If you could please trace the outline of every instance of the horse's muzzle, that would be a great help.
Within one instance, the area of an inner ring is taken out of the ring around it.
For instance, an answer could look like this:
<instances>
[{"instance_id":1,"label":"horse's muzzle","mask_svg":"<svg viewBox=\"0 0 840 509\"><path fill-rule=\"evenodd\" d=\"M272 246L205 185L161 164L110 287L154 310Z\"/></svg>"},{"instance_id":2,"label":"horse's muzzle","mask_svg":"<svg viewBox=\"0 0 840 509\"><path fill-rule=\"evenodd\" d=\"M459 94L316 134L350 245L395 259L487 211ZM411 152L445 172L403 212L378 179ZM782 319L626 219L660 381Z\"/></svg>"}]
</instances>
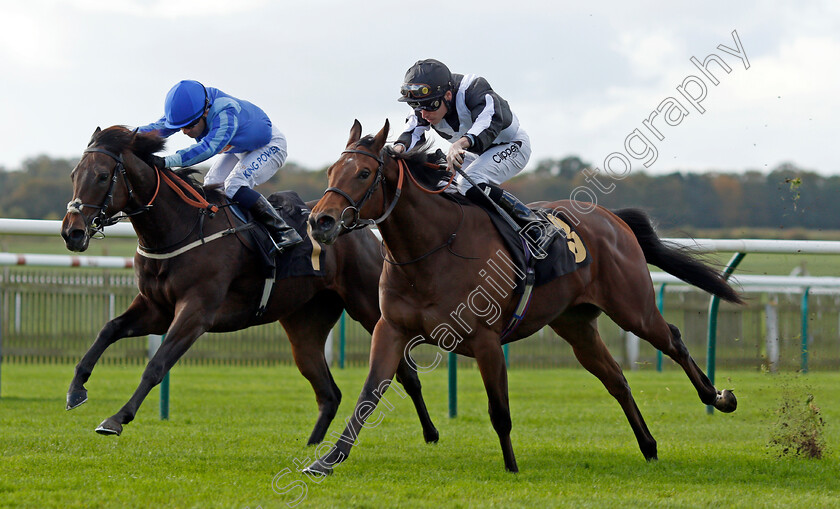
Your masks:
<instances>
[{"instance_id":1,"label":"horse's muzzle","mask_svg":"<svg viewBox=\"0 0 840 509\"><path fill-rule=\"evenodd\" d=\"M340 232L340 224L330 213L313 213L309 219L312 237L319 242L329 245L335 241Z\"/></svg>"},{"instance_id":2,"label":"horse's muzzle","mask_svg":"<svg viewBox=\"0 0 840 509\"><path fill-rule=\"evenodd\" d=\"M81 214L72 214L74 215L67 214L62 222L61 236L64 240L67 249L74 252L83 252L88 248L90 238L87 232L87 228L82 218Z\"/></svg>"}]
</instances>

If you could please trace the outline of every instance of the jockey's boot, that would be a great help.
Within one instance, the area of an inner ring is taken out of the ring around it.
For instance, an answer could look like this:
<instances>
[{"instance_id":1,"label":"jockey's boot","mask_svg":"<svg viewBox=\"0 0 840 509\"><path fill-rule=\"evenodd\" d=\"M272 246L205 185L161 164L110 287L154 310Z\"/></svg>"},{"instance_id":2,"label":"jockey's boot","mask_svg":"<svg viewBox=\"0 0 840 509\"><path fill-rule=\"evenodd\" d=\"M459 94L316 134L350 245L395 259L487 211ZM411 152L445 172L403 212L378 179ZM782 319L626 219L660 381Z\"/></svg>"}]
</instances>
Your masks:
<instances>
[{"instance_id":1,"label":"jockey's boot","mask_svg":"<svg viewBox=\"0 0 840 509\"><path fill-rule=\"evenodd\" d=\"M551 244L559 232L558 228L545 217L533 211L512 194L504 189L501 193L497 202L504 211L508 213L521 228L520 235L531 247L531 252L536 258L541 259L545 257Z\"/></svg>"},{"instance_id":2,"label":"jockey's boot","mask_svg":"<svg viewBox=\"0 0 840 509\"><path fill-rule=\"evenodd\" d=\"M512 194L505 190L503 190L497 202L505 212L507 212L521 227L525 227L532 223L537 222L541 223L547 221L545 218L540 216L528 207Z\"/></svg>"},{"instance_id":3,"label":"jockey's boot","mask_svg":"<svg viewBox=\"0 0 840 509\"><path fill-rule=\"evenodd\" d=\"M290 247L302 242L302 239L295 229L288 225L285 221L264 196L260 195L258 199L250 209L255 219L264 224L267 228L274 242L278 249Z\"/></svg>"}]
</instances>

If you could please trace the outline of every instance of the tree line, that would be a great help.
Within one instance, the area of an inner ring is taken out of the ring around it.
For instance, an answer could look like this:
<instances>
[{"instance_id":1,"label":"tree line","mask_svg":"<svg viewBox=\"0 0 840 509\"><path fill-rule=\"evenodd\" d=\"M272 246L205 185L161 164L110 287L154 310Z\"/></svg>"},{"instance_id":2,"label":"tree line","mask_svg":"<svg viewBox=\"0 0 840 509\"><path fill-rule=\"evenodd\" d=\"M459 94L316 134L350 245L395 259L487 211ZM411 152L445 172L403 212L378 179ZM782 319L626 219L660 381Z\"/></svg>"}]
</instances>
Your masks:
<instances>
[{"instance_id":1,"label":"tree line","mask_svg":"<svg viewBox=\"0 0 840 509\"><path fill-rule=\"evenodd\" d=\"M570 198L586 198L610 209L637 207L646 210L664 230L747 228L838 230L837 219L840 215L840 176L823 176L788 163L780 165L768 173L748 171L742 173L720 172L676 172L664 175L653 175L634 170L620 180L595 170L577 156L541 160L504 186L525 201L556 200ZM0 218L60 219L66 211L66 204L73 196L69 175L77 160L57 159L42 155L25 161L19 171L0 170ZM258 190L267 195L275 191L289 189L297 191L304 200L319 199L327 185L326 168L312 170L290 162ZM589 192L578 192L587 187Z\"/></svg>"}]
</instances>

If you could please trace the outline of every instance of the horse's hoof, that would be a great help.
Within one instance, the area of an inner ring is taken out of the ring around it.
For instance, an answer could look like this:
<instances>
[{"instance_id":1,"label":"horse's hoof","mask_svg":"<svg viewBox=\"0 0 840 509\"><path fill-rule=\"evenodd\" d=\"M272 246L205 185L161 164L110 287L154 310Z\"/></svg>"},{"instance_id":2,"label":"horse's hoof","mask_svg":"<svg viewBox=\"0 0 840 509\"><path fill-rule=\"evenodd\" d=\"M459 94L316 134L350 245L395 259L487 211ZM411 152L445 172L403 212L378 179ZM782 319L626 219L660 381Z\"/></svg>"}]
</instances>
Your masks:
<instances>
[{"instance_id":1,"label":"horse's hoof","mask_svg":"<svg viewBox=\"0 0 840 509\"><path fill-rule=\"evenodd\" d=\"M430 444L433 443L438 443L439 439L439 433L437 429L433 429L431 433L425 433L424 431L424 436L425 442Z\"/></svg>"},{"instance_id":2,"label":"horse's hoof","mask_svg":"<svg viewBox=\"0 0 840 509\"><path fill-rule=\"evenodd\" d=\"M730 413L736 410L737 406L737 400L735 396L733 391L729 390L723 390L719 395L714 405L715 408L720 411L726 413Z\"/></svg>"},{"instance_id":3,"label":"horse's hoof","mask_svg":"<svg viewBox=\"0 0 840 509\"><path fill-rule=\"evenodd\" d=\"M79 406L87 401L87 391L83 389L81 390L69 391L66 398L66 410L71 410Z\"/></svg>"},{"instance_id":4,"label":"horse's hoof","mask_svg":"<svg viewBox=\"0 0 840 509\"><path fill-rule=\"evenodd\" d=\"M123 426L110 418L102 422L95 430L98 433L104 435L116 435L118 436L122 433Z\"/></svg>"},{"instance_id":5,"label":"horse's hoof","mask_svg":"<svg viewBox=\"0 0 840 509\"><path fill-rule=\"evenodd\" d=\"M325 465L319 460L317 460L309 466L302 470L302 473L315 476L324 477L329 475L333 473L333 468Z\"/></svg>"}]
</instances>

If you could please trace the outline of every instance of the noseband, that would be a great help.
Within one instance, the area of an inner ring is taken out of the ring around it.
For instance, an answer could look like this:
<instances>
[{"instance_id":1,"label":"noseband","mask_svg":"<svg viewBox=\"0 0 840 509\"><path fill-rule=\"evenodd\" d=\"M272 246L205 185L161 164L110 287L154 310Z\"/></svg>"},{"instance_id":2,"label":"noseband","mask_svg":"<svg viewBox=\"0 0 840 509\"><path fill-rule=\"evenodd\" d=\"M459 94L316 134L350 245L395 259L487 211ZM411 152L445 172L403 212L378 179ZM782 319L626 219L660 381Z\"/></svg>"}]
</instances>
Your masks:
<instances>
[{"instance_id":1,"label":"noseband","mask_svg":"<svg viewBox=\"0 0 840 509\"><path fill-rule=\"evenodd\" d=\"M108 190L100 205L82 203L81 199L77 198L67 204L67 213L81 213L83 207L97 209L97 213L89 221L83 214L82 216L86 224L87 234L92 237L97 234L102 234L105 227L118 223L120 218L107 216L105 211L113 202L113 191L119 176L121 173L127 192L129 201L134 200L134 193L125 168L122 154L117 154L101 148L88 148L83 153L102 153L114 159L116 163L112 173ZM152 206L151 201L148 205L142 206L131 212L126 212L124 216L133 216L147 211Z\"/></svg>"},{"instance_id":2,"label":"noseband","mask_svg":"<svg viewBox=\"0 0 840 509\"><path fill-rule=\"evenodd\" d=\"M344 191L336 187L330 187L325 190L324 195L330 192L338 194L347 200L351 204L342 211L339 220L339 227L348 230L352 230L362 228L379 224L387 218L393 210L400 196L404 173L402 161L399 166L400 172L397 186L394 197L391 203L382 215L377 219L360 218L360 211L363 206L370 198L380 183L383 183L383 201L384 199L384 162L382 158L374 153L360 150L349 149L343 151L342 154L352 153L365 155L375 159L378 163L375 179L362 198L357 202ZM350 210L353 215L353 220L349 223L344 221L345 213Z\"/></svg>"}]
</instances>

